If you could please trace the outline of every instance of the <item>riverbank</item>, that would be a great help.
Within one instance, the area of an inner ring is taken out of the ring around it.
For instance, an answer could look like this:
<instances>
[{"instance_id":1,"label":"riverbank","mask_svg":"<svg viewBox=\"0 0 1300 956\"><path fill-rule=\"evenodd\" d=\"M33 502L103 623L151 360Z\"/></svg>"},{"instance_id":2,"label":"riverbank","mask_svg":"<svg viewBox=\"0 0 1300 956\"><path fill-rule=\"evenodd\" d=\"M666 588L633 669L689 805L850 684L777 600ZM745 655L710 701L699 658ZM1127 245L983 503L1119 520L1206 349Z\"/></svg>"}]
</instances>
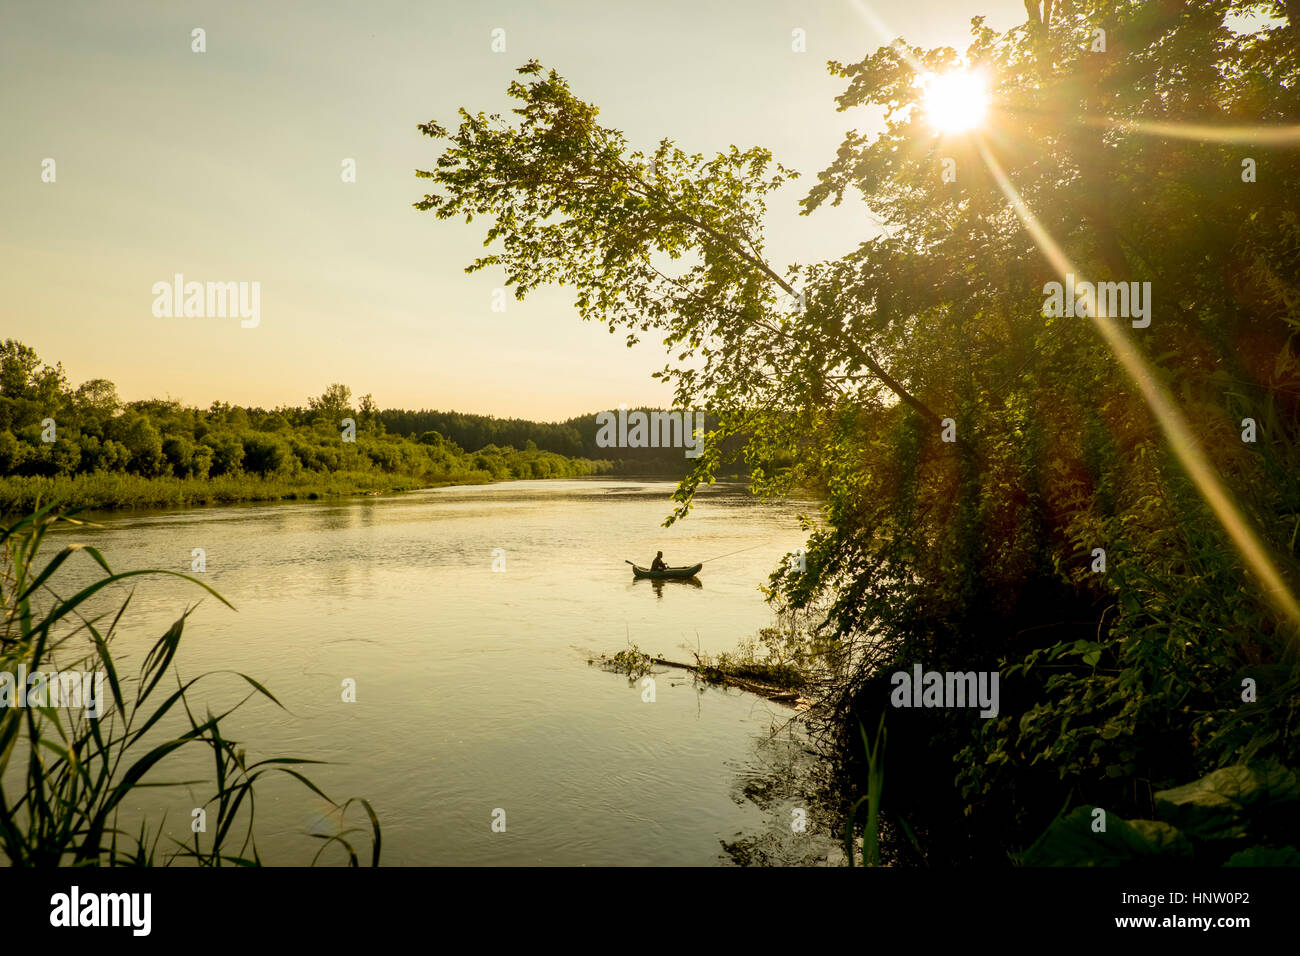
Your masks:
<instances>
[{"instance_id":1,"label":"riverbank","mask_svg":"<svg viewBox=\"0 0 1300 956\"><path fill-rule=\"evenodd\" d=\"M38 500L43 504L58 500L64 507L103 510L220 504L259 501L316 499L413 490L432 487L487 484L494 480L489 473L472 473L447 480L429 480L411 476L366 472L339 472L280 477L238 475L203 478L145 477L134 475L100 473L60 477L0 476L0 514L13 514L32 510Z\"/></svg>"},{"instance_id":2,"label":"riverbank","mask_svg":"<svg viewBox=\"0 0 1300 956\"><path fill-rule=\"evenodd\" d=\"M282 500L311 500L455 486L472 486L533 478L500 477L484 470L436 478L362 471L327 473L313 472L290 476L226 475L208 478L143 477L138 475L97 473L55 477L0 475L0 515L22 514L32 510L38 505L58 501L65 508L116 510L194 506ZM618 476L631 480L664 480L648 476ZM598 476L554 476L558 478Z\"/></svg>"}]
</instances>

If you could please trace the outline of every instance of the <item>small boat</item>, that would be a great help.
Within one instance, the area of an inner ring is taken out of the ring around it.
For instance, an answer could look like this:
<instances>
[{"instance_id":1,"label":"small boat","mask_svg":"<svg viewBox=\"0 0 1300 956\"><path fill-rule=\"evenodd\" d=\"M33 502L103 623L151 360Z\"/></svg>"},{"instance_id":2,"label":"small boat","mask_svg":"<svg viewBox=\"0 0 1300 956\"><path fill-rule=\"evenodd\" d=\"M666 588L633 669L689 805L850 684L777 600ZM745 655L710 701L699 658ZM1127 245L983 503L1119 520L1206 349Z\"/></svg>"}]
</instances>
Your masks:
<instances>
[{"instance_id":1,"label":"small boat","mask_svg":"<svg viewBox=\"0 0 1300 956\"><path fill-rule=\"evenodd\" d=\"M633 568L634 579L693 579L702 568L702 563L687 567L671 567L660 571L656 571L640 567L629 561Z\"/></svg>"}]
</instances>

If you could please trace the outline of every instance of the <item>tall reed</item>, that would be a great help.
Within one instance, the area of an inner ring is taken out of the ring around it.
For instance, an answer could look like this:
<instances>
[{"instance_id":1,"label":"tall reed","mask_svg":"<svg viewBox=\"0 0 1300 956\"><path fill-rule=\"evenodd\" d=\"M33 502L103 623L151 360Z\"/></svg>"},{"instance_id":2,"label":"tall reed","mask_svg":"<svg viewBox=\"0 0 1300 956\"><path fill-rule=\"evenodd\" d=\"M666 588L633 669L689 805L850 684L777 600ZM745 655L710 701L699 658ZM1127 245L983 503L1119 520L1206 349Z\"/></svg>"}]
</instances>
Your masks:
<instances>
[{"instance_id":1,"label":"tall reed","mask_svg":"<svg viewBox=\"0 0 1300 956\"><path fill-rule=\"evenodd\" d=\"M873 743L868 741L865 729L859 722L859 729L867 766L867 794L853 803L847 815L845 834L846 849L850 868L855 865L854 830L857 813L863 802L867 804L866 818L863 822L863 835L861 853L863 866L873 867L880 865L879 821L884 775L885 716L882 712L880 723Z\"/></svg>"},{"instance_id":2,"label":"tall reed","mask_svg":"<svg viewBox=\"0 0 1300 956\"><path fill-rule=\"evenodd\" d=\"M129 594L112 614L91 615L88 601L106 588L142 575L169 575L184 578L228 606L229 602L208 585L178 572L151 570L115 572L97 548L70 543L43 564L38 556L47 533L57 525L84 526L72 513L61 515L47 505L0 528L0 672L90 670L103 674L108 693L94 717L84 709L43 705L60 703L41 693L29 706L0 706L0 851L11 865L151 865L183 860L206 866L262 864L253 834L257 782L269 773L287 774L335 807L341 821L355 802L369 817L370 863L378 866L381 846L380 822L368 801L356 798L337 805L295 767L321 762L292 756L249 761L245 748L222 732L222 722L252 697L260 696L283 708L271 692L249 675L237 674L251 690L237 705L219 714L196 717L192 689L211 672L183 681L173 666L190 608L185 611L150 648L135 679L122 676L112 653L114 637L132 598ZM146 788L183 787L210 781L214 790L202 807L208 823L189 843L175 840L160 854L164 821L143 821L130 833L120 825L119 814L132 796L138 801ZM158 781L157 774L175 763L174 755L197 748L210 753L214 773L209 781ZM72 556L87 555L104 573L66 598L53 588L56 574ZM353 827L333 834L313 834L324 841L321 850L338 847L352 866L359 865L358 838L366 829ZM188 729L170 735L162 722L174 723L182 713ZM170 670L176 689L160 686Z\"/></svg>"}]
</instances>

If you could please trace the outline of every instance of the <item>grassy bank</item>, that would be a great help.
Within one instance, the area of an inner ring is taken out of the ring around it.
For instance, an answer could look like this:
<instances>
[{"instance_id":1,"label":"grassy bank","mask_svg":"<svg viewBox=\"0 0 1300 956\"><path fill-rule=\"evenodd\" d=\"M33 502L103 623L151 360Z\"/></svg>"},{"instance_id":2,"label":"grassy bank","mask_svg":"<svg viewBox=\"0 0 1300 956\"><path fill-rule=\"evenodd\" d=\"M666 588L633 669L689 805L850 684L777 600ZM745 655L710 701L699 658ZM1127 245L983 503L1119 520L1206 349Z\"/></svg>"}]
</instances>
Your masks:
<instances>
[{"instance_id":1,"label":"grassy bank","mask_svg":"<svg viewBox=\"0 0 1300 956\"><path fill-rule=\"evenodd\" d=\"M493 480L488 473L473 472L452 480L426 480L409 476L359 472L338 472L279 477L236 475L203 478L145 477L127 474L94 474L52 477L28 476L0 476L0 514L13 514L32 510L38 498L43 503L58 501L67 507L98 509L161 507L256 501L314 499L370 493L402 491L448 484L481 484Z\"/></svg>"}]
</instances>

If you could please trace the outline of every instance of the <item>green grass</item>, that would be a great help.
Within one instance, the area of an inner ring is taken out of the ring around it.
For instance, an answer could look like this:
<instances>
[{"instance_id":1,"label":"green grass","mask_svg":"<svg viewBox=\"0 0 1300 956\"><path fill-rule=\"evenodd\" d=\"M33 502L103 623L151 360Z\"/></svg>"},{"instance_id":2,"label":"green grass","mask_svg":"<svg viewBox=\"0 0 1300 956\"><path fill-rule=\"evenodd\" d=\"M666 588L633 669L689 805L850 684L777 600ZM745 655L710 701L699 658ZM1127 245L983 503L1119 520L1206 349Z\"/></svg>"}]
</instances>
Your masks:
<instances>
[{"instance_id":1,"label":"green grass","mask_svg":"<svg viewBox=\"0 0 1300 956\"><path fill-rule=\"evenodd\" d=\"M686 646L695 658L698 672L704 679L716 682L740 683L751 682L791 692L815 691L839 665L843 649L819 636L809 625L809 618L784 614L776 626L760 628L755 636L742 640L735 651L712 655L704 654Z\"/></svg>"},{"instance_id":2,"label":"green grass","mask_svg":"<svg viewBox=\"0 0 1300 956\"><path fill-rule=\"evenodd\" d=\"M874 743L868 740L865 728L859 723L859 730L867 766L867 793L852 804L848 812L845 827L845 845L849 866L855 866L854 832L857 815L863 803L867 803L867 811L862 823L861 861L863 866L872 867L881 865L879 824L884 780L884 749L886 737L885 718L883 712Z\"/></svg>"},{"instance_id":3,"label":"green grass","mask_svg":"<svg viewBox=\"0 0 1300 956\"><path fill-rule=\"evenodd\" d=\"M212 478L147 478L135 475L101 473L58 477L0 476L0 514L19 514L32 511L41 502L57 501L64 507L85 509L147 508L257 501L314 499L380 492L386 493L450 484L481 484L493 480L486 472L474 472L442 478L425 478L369 472L308 473L287 477L223 476Z\"/></svg>"},{"instance_id":4,"label":"green grass","mask_svg":"<svg viewBox=\"0 0 1300 956\"><path fill-rule=\"evenodd\" d=\"M802 690L808 683L808 674L792 664L776 662L765 659L748 659L723 652L715 657L697 654L698 672L703 679L716 683L739 682L754 682L789 691Z\"/></svg>"},{"instance_id":5,"label":"green grass","mask_svg":"<svg viewBox=\"0 0 1300 956\"><path fill-rule=\"evenodd\" d=\"M357 834L369 835L371 864L380 862L381 834L378 819L367 800L332 801L298 768L320 762L290 755L250 761L243 745L223 732L223 721L251 698L260 697L282 707L270 691L249 675L238 674L250 691L237 705L215 716L205 710L200 717L190 691L209 674L183 681L173 665L190 611L185 611L152 646L135 678L123 673L111 649L130 596L115 613L87 618L88 600L107 587L142 576L163 574L183 578L228 605L216 591L199 581L177 572L143 570L114 573L98 549L73 543L45 562L38 555L46 532L57 523L83 524L70 516L58 517L47 506L0 529L0 671L95 671L103 674L107 696L97 715L44 698L0 709L0 857L11 866L92 866L147 865L183 860L206 866L261 864L254 837L256 783L268 774L287 774L330 803L339 817L339 832L313 835L323 841L319 851L340 848L351 865L358 865ZM128 831L119 824L119 812L148 802L147 793L157 787L184 787L210 782L213 795L202 805L207 826L183 843L173 837L162 853L163 820L144 820ZM93 582L63 598L55 588L61 566L84 554L104 572ZM211 780L170 780L173 754L197 749L211 753ZM369 826L343 828L344 816L354 803L366 812ZM188 727L176 735L166 728L173 725Z\"/></svg>"}]
</instances>

